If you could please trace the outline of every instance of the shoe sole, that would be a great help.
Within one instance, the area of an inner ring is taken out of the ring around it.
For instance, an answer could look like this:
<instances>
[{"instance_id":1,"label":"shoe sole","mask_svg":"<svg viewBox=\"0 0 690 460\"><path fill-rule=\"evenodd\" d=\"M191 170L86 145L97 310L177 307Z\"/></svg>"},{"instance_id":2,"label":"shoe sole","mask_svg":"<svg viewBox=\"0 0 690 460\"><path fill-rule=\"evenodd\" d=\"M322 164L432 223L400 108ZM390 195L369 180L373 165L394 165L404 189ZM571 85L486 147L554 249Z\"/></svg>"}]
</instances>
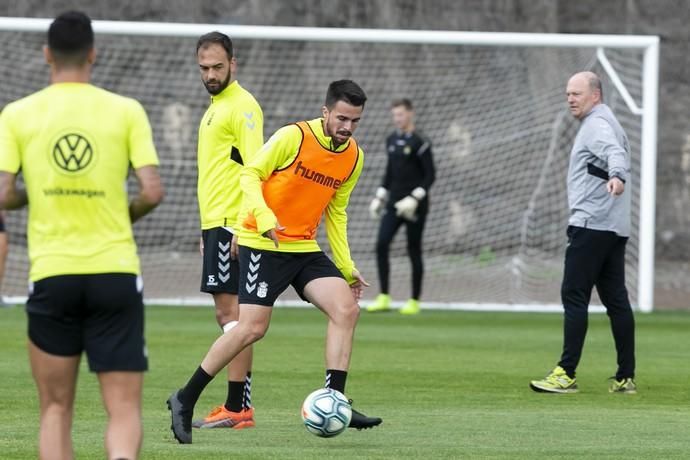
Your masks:
<instances>
[{"instance_id":1,"label":"shoe sole","mask_svg":"<svg viewBox=\"0 0 690 460\"><path fill-rule=\"evenodd\" d=\"M222 420L213 422L203 423L195 427L201 429L229 428L238 430L255 427L255 422L252 420L247 420L232 424L226 420Z\"/></svg>"},{"instance_id":2,"label":"shoe sole","mask_svg":"<svg viewBox=\"0 0 690 460\"><path fill-rule=\"evenodd\" d=\"M361 426L357 427L353 426L349 426L348 428L356 429L358 431L370 429L372 429L378 426L382 423L382 420L377 420L379 421L373 422L372 423L365 426Z\"/></svg>"},{"instance_id":3,"label":"shoe sole","mask_svg":"<svg viewBox=\"0 0 690 460\"><path fill-rule=\"evenodd\" d=\"M552 388L543 388L533 384L534 383L530 383L530 388L534 391L540 393L566 394L577 393L579 388L556 389Z\"/></svg>"},{"instance_id":4,"label":"shoe sole","mask_svg":"<svg viewBox=\"0 0 690 460\"><path fill-rule=\"evenodd\" d=\"M636 389L634 390L609 390L609 393L614 394L637 394L637 390Z\"/></svg>"}]
</instances>

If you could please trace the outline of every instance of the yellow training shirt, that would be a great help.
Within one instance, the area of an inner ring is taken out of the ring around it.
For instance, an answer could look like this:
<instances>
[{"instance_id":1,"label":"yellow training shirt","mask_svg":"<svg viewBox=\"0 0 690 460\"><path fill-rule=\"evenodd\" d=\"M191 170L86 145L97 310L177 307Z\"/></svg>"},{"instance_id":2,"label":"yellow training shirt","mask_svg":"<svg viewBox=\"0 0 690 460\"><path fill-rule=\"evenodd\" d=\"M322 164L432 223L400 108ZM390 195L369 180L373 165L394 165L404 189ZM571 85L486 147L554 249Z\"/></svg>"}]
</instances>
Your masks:
<instances>
[{"instance_id":1,"label":"yellow training shirt","mask_svg":"<svg viewBox=\"0 0 690 460\"><path fill-rule=\"evenodd\" d=\"M292 165L296 158L303 140L300 128L296 125L288 125L278 130L259 151L253 161L244 167L240 176L240 184L244 194L244 198L240 223L250 214L256 222L257 231L253 231L240 225L239 244L251 248L271 251L301 253L321 251L316 239L308 239L292 241L280 241L279 247L275 248L274 242L263 236L264 232L275 227L276 217L273 211L266 204L262 188L262 182L268 180L274 172L286 169ZM349 283L353 282L352 271L356 267L351 257L347 236L347 217L346 210L350 196L357 182L363 167L363 153L360 148L357 161L351 175L338 188L325 210L326 231L335 264ZM330 137L326 136L323 130L322 119L315 119L306 122L318 141L326 150L330 150L332 143ZM344 152L351 141L338 147L334 152ZM298 200L310 200L306 194L294 197Z\"/></svg>"},{"instance_id":2,"label":"yellow training shirt","mask_svg":"<svg viewBox=\"0 0 690 460\"><path fill-rule=\"evenodd\" d=\"M211 97L211 103L200 123L198 138L198 185L197 190L200 213L201 229L208 229L218 227L232 227L237 220L241 205L242 193L239 184L239 175L243 164L247 164L261 147L263 143L263 116L260 106L251 94L234 81L219 94Z\"/></svg>"},{"instance_id":3,"label":"yellow training shirt","mask_svg":"<svg viewBox=\"0 0 690 460\"><path fill-rule=\"evenodd\" d=\"M0 115L0 170L14 174L21 171L26 185L29 203L28 226L28 247L31 266L30 279L34 281L53 276L72 274L123 273L139 274L140 267L129 216L126 183L130 165L134 168L158 164L149 121L142 106L136 101L84 83L58 83L7 105Z\"/></svg>"}]
</instances>

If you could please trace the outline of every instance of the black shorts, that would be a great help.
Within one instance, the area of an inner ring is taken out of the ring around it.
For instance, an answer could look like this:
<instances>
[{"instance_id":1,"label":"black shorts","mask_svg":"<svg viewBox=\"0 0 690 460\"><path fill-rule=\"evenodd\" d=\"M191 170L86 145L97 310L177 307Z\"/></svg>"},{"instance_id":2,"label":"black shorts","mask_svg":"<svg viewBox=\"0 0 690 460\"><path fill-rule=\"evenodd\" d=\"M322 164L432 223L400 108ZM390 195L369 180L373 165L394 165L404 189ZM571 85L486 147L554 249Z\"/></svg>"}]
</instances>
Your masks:
<instances>
[{"instance_id":1,"label":"black shorts","mask_svg":"<svg viewBox=\"0 0 690 460\"><path fill-rule=\"evenodd\" d=\"M230 256L230 248L233 235L230 231L223 227L216 227L202 231L202 240L204 245L202 267L201 292L210 293L219 293L238 294L239 264L237 260L233 260Z\"/></svg>"},{"instance_id":2,"label":"black shorts","mask_svg":"<svg viewBox=\"0 0 690 460\"><path fill-rule=\"evenodd\" d=\"M0 214L0 233L2 233L6 232L6 228L4 219L1 213Z\"/></svg>"},{"instance_id":3,"label":"black shorts","mask_svg":"<svg viewBox=\"0 0 690 460\"><path fill-rule=\"evenodd\" d=\"M94 372L121 371L145 371L148 367L148 362L144 336L144 313L141 278L134 274L109 273L82 275L63 275L46 278L33 283L26 306L28 318L28 335L33 344L47 353L62 356L74 356L86 352L90 370Z\"/></svg>"},{"instance_id":4,"label":"black shorts","mask_svg":"<svg viewBox=\"0 0 690 460\"><path fill-rule=\"evenodd\" d=\"M298 295L306 301L303 291L305 286L314 279L329 277L335 277L344 278L334 264L323 252L293 253L259 250L240 246L239 251L240 279L239 304L253 304L267 306L273 306L277 298L292 284Z\"/></svg>"}]
</instances>

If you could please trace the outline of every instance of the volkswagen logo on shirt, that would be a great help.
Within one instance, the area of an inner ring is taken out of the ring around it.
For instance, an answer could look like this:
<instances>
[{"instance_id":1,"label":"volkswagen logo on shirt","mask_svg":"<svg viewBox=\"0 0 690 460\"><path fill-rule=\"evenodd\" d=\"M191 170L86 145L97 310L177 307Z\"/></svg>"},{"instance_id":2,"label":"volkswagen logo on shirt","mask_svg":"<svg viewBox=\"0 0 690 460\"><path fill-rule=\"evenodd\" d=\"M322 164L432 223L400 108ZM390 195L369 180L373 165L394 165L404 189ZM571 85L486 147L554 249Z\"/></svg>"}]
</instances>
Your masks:
<instances>
[{"instance_id":1,"label":"volkswagen logo on shirt","mask_svg":"<svg viewBox=\"0 0 690 460\"><path fill-rule=\"evenodd\" d=\"M94 160L94 150L92 144L86 137L81 134L75 133L69 133L61 136L55 143L52 150L52 159L59 170L72 174L83 172Z\"/></svg>"}]
</instances>

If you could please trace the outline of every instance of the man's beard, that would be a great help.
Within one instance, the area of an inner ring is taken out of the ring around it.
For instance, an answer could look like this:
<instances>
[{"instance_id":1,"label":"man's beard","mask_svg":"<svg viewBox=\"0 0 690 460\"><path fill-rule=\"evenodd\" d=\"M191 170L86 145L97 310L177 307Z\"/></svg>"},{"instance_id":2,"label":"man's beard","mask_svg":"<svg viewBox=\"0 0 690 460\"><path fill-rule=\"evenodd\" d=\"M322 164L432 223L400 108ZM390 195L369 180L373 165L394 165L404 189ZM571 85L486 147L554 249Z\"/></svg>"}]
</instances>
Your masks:
<instances>
[{"instance_id":1,"label":"man's beard","mask_svg":"<svg viewBox=\"0 0 690 460\"><path fill-rule=\"evenodd\" d=\"M231 77L231 73L229 71L226 79L216 86L210 87L208 82L203 81L203 83L209 94L214 95L216 95L222 92L228 85L230 81Z\"/></svg>"}]
</instances>

